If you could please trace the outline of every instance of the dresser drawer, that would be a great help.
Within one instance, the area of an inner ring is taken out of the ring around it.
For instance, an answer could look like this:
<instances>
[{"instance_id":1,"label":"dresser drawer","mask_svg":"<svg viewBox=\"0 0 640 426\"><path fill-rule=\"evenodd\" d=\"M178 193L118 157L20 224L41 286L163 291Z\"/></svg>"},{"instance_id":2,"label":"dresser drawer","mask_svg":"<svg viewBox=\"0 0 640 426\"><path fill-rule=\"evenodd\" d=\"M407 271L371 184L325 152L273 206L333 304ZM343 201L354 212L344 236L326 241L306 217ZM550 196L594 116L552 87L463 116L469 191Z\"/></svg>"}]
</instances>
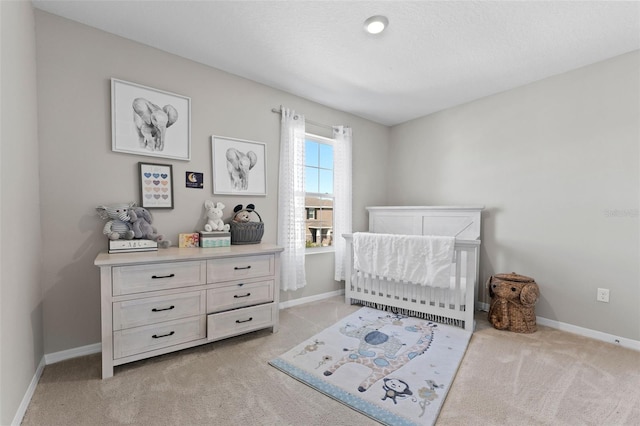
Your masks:
<instances>
[{"instance_id":1,"label":"dresser drawer","mask_svg":"<svg viewBox=\"0 0 640 426\"><path fill-rule=\"evenodd\" d=\"M207 315L207 340L215 340L224 338L267 327L274 325L274 302L269 304L261 305L213 314Z\"/></svg>"},{"instance_id":2,"label":"dresser drawer","mask_svg":"<svg viewBox=\"0 0 640 426\"><path fill-rule=\"evenodd\" d=\"M113 329L118 330L145 325L205 314L206 302L205 295L206 291L199 291L172 295L162 296L113 303Z\"/></svg>"},{"instance_id":3,"label":"dresser drawer","mask_svg":"<svg viewBox=\"0 0 640 426\"><path fill-rule=\"evenodd\" d=\"M274 301L274 280L255 282L246 284L242 283L225 286L207 290L207 313L212 313L270 302Z\"/></svg>"},{"instance_id":4,"label":"dresser drawer","mask_svg":"<svg viewBox=\"0 0 640 426\"><path fill-rule=\"evenodd\" d=\"M228 258L212 259L207 261L207 282L211 283L250 278L257 277L265 277L274 275L274 255L258 255L256 256L245 256Z\"/></svg>"},{"instance_id":5,"label":"dresser drawer","mask_svg":"<svg viewBox=\"0 0 640 426\"><path fill-rule=\"evenodd\" d=\"M191 286L204 284L206 275L206 261L188 261L186 262L178 262L156 263L141 265L113 267L113 295L121 295Z\"/></svg>"},{"instance_id":6,"label":"dresser drawer","mask_svg":"<svg viewBox=\"0 0 640 426\"><path fill-rule=\"evenodd\" d=\"M116 331L113 334L114 359L120 358L145 352L187 342L204 338L206 334L206 317L203 315L151 325Z\"/></svg>"}]
</instances>

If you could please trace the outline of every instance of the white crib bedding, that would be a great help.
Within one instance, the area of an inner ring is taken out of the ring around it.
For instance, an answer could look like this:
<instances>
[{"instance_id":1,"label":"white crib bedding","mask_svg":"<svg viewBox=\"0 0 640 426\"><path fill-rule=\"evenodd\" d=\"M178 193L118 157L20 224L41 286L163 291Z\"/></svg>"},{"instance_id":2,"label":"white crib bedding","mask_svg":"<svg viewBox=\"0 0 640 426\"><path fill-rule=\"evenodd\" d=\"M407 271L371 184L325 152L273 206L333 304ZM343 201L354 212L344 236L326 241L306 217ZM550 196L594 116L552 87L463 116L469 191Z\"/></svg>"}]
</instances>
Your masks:
<instances>
[{"instance_id":1,"label":"white crib bedding","mask_svg":"<svg viewBox=\"0 0 640 426\"><path fill-rule=\"evenodd\" d=\"M449 266L453 262L455 238L447 236L413 235L390 234L358 232L353 235L353 246L354 268L371 274L375 276L383 276L389 279L427 286L445 288L449 286L448 277L450 273Z\"/></svg>"}]
</instances>

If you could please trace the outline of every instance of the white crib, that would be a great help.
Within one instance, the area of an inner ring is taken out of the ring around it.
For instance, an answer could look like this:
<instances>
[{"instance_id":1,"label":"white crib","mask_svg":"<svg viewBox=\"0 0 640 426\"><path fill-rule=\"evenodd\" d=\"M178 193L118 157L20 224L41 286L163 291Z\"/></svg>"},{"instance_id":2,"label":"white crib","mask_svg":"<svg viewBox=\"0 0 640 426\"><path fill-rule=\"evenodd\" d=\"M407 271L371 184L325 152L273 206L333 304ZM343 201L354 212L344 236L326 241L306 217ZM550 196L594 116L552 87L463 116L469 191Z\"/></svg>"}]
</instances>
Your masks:
<instances>
[{"instance_id":1,"label":"white crib","mask_svg":"<svg viewBox=\"0 0 640 426\"><path fill-rule=\"evenodd\" d=\"M436 288L389 280L384 277L373 276L353 268L352 234L344 234L347 244L345 264L346 269L345 302L353 304L358 304L419 317L442 323L451 324L473 331L474 304L477 299L479 276L479 258L481 219L482 206L445 207L441 206L397 206L393 207L367 207L369 214L369 232L392 234L452 236L456 238L449 288Z\"/></svg>"}]
</instances>

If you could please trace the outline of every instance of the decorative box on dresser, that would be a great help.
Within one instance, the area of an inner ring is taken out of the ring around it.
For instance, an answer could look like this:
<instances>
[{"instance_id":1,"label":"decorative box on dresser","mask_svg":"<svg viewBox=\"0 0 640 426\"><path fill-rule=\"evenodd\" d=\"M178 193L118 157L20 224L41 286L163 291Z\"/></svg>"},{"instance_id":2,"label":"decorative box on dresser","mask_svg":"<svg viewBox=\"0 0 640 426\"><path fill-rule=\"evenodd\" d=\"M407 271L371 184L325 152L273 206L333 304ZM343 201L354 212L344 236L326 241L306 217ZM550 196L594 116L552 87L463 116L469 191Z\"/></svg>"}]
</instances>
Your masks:
<instances>
[{"instance_id":1,"label":"decorative box on dresser","mask_svg":"<svg viewBox=\"0 0 640 426\"><path fill-rule=\"evenodd\" d=\"M102 343L102 378L112 377L115 366L266 328L277 331L279 318L278 314L281 247L270 244L252 244L213 248L169 248L151 252L120 253L114 254L100 253L93 262L100 268Z\"/></svg>"}]
</instances>

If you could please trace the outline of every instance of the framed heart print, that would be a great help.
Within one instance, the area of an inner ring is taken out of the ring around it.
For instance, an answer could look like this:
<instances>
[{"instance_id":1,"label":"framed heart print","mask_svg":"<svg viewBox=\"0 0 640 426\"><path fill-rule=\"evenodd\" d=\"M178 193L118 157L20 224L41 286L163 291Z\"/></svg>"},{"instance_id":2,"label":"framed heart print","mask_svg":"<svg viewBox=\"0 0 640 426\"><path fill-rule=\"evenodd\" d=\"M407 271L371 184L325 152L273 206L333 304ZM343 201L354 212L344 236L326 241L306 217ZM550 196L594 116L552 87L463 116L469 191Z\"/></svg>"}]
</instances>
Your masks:
<instances>
[{"instance_id":1,"label":"framed heart print","mask_svg":"<svg viewBox=\"0 0 640 426\"><path fill-rule=\"evenodd\" d=\"M141 206L145 208L158 208L173 209L173 180L172 165L148 163L139 162L140 194Z\"/></svg>"}]
</instances>

